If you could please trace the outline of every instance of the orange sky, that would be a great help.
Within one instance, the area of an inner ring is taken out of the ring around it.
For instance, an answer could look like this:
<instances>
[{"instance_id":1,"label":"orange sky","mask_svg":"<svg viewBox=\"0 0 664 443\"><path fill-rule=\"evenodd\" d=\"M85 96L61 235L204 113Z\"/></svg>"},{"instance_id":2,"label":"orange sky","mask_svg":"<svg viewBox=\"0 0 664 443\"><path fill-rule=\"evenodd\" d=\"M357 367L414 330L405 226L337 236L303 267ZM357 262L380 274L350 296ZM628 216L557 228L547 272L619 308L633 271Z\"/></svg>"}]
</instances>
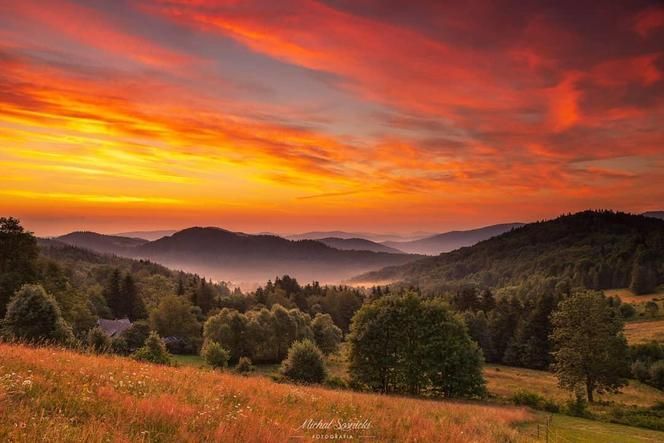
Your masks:
<instances>
[{"instance_id":1,"label":"orange sky","mask_svg":"<svg viewBox=\"0 0 664 443\"><path fill-rule=\"evenodd\" d=\"M92 1L50 0L1 3L0 11L0 214L20 217L29 229L46 236L84 228L104 232L211 225L250 232L267 231L288 233L317 229L407 232L420 230L441 231L512 221L529 221L587 208L609 208L639 212L664 207L664 10L657 1L631 1L598 8L598 2L556 2L556 8L540 6L541 2L471 0L463 2L350 0L224 1L188 0Z\"/></svg>"}]
</instances>

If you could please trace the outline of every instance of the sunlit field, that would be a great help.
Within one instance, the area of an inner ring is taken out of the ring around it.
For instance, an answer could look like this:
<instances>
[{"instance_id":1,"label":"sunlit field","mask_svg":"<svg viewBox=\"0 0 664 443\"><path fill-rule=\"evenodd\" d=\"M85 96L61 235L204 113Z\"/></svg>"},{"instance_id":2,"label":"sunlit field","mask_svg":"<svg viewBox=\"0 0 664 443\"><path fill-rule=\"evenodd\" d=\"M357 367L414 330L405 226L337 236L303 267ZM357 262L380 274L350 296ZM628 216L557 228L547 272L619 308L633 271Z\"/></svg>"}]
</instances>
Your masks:
<instances>
[{"instance_id":1,"label":"sunlit field","mask_svg":"<svg viewBox=\"0 0 664 443\"><path fill-rule=\"evenodd\" d=\"M627 303L638 304L645 303L649 301L664 301L664 292L656 292L648 294L638 295L634 294L631 290L624 288L626 289L613 289L605 290L604 293L608 296L618 296L623 303Z\"/></svg>"},{"instance_id":2,"label":"sunlit field","mask_svg":"<svg viewBox=\"0 0 664 443\"><path fill-rule=\"evenodd\" d=\"M508 399L517 392L525 390L536 393L555 401L562 402L572 398L573 394L568 391L559 388L557 379L553 373L529 369L495 365L486 365L484 374L490 394L499 398ZM634 380L630 380L629 385L623 388L619 394L611 394L597 395L598 402L613 402L646 407L650 407L664 400L664 392Z\"/></svg>"},{"instance_id":3,"label":"sunlit field","mask_svg":"<svg viewBox=\"0 0 664 443\"><path fill-rule=\"evenodd\" d=\"M139 363L126 358L83 355L69 351L0 344L0 417L0 441L34 442L127 441L195 441L274 442L286 441L291 437L314 438L313 431L298 429L306 420L341 420L348 423L366 420L371 423L370 429L347 431L356 439L360 436L373 436L375 441L469 442L526 441L528 437L519 430L536 417L524 408L495 406L453 402L441 402L375 395L274 383L264 377L245 377L190 367L166 367Z\"/></svg>"},{"instance_id":4,"label":"sunlit field","mask_svg":"<svg viewBox=\"0 0 664 443\"><path fill-rule=\"evenodd\" d=\"M625 335L630 344L635 344L653 341L664 342L664 319L660 319L658 320L632 322L627 322L625 325Z\"/></svg>"}]
</instances>

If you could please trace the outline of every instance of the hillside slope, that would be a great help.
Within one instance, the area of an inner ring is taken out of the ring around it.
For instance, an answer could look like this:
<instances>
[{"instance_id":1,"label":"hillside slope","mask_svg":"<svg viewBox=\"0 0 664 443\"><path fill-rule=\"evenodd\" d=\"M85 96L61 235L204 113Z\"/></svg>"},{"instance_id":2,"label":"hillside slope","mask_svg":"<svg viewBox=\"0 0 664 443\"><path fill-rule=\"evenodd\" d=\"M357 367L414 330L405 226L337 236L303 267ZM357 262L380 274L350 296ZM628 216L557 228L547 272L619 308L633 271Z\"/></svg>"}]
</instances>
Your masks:
<instances>
[{"instance_id":1,"label":"hillside slope","mask_svg":"<svg viewBox=\"0 0 664 443\"><path fill-rule=\"evenodd\" d=\"M408 253L431 255L436 255L463 247L473 245L479 242L519 227L523 226L523 223L509 223L503 224L493 225L471 230L459 231L452 231L427 237L420 239L406 242L394 241L383 242L382 244Z\"/></svg>"},{"instance_id":2,"label":"hillside slope","mask_svg":"<svg viewBox=\"0 0 664 443\"><path fill-rule=\"evenodd\" d=\"M173 442L185 441L254 442L268 443L310 439L316 434L351 434L354 440L362 440L361 436L372 437L370 441L432 441L463 442L528 441L517 429L520 424L534 419L534 415L521 408L420 400L280 384L261 377L245 377L191 368L172 368L140 363L121 357L89 356L48 348L34 348L0 343L0 353L3 357L0 369L0 441L150 441ZM360 422L369 423L368 429L345 431L315 431L298 428L307 420L338 420L347 423Z\"/></svg>"},{"instance_id":3,"label":"hillside slope","mask_svg":"<svg viewBox=\"0 0 664 443\"><path fill-rule=\"evenodd\" d=\"M664 220L622 213L586 211L571 215L562 216L554 220L532 223L477 244L435 257L426 258L403 266L390 267L356 277L354 282L401 281L430 290L456 286L470 283L496 288L520 284L531 278L551 278L568 281L572 284L595 289L602 289L629 286L636 258L646 271L650 272L658 284L664 282Z\"/></svg>"}]
</instances>

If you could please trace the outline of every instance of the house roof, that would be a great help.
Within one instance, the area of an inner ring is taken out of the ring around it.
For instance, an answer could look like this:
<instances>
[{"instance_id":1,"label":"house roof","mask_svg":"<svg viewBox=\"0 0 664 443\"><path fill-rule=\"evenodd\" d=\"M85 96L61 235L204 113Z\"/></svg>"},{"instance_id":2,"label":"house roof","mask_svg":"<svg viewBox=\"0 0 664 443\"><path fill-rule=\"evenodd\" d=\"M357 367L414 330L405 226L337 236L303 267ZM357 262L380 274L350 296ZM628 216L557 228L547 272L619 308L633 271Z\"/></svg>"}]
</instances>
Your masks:
<instances>
[{"instance_id":1,"label":"house roof","mask_svg":"<svg viewBox=\"0 0 664 443\"><path fill-rule=\"evenodd\" d=\"M132 323L127 318L116 320L99 319L97 323L98 327L102 329L106 334L112 337L119 335L130 327L131 327Z\"/></svg>"}]
</instances>

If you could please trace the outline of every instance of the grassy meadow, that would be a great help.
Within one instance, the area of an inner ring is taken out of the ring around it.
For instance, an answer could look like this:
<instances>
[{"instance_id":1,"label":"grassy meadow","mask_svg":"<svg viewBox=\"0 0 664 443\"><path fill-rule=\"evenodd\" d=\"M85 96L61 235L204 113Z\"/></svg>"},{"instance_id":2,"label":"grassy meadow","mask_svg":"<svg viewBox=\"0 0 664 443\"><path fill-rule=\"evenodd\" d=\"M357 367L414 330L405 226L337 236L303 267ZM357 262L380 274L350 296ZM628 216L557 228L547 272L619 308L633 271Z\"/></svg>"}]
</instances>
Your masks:
<instances>
[{"instance_id":1,"label":"grassy meadow","mask_svg":"<svg viewBox=\"0 0 664 443\"><path fill-rule=\"evenodd\" d=\"M245 377L187 366L167 367L145 364L121 357L84 355L65 350L0 344L0 441L32 442L37 441L62 442L210 441L275 442L312 439L316 431L296 429L307 420L324 420L339 419L348 423L365 420L371 421L371 429L346 431L356 439L363 435L377 441L509 442L528 441L536 415L524 408L456 402L443 402L367 394L275 383L264 377Z\"/></svg>"},{"instance_id":2,"label":"grassy meadow","mask_svg":"<svg viewBox=\"0 0 664 443\"><path fill-rule=\"evenodd\" d=\"M653 320L649 320L629 322L625 323L625 336L630 344L637 344L652 341L664 342L664 319L657 319Z\"/></svg>"},{"instance_id":3,"label":"grassy meadow","mask_svg":"<svg viewBox=\"0 0 664 443\"><path fill-rule=\"evenodd\" d=\"M503 399L508 399L518 392L525 390L536 393L557 402L563 402L572 398L572 394L568 391L561 389L554 374L544 371L498 365L486 365L484 371L488 390L491 395ZM629 385L625 387L617 394L597 394L597 403L612 402L628 405L650 407L659 402L664 402L664 392L634 380L630 380Z\"/></svg>"}]
</instances>

